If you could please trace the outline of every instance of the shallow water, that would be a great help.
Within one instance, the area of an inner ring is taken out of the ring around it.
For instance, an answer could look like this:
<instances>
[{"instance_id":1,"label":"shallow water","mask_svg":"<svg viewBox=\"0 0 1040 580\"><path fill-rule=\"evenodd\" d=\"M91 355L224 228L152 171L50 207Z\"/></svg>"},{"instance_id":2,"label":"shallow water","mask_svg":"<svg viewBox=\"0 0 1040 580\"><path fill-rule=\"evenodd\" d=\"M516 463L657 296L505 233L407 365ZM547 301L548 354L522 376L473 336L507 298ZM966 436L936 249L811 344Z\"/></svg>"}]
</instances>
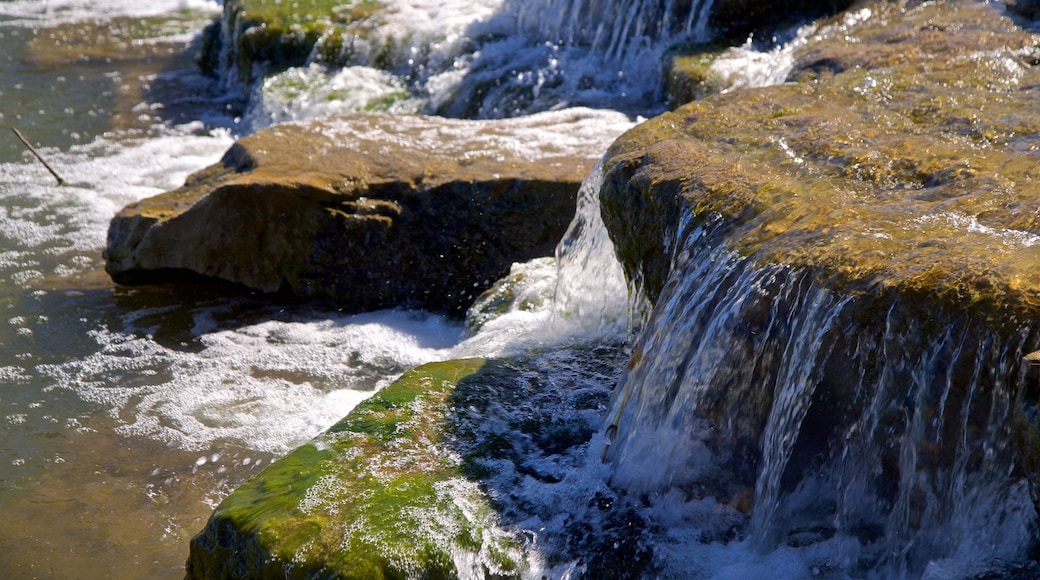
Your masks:
<instances>
[{"instance_id":1,"label":"shallow water","mask_svg":"<svg viewBox=\"0 0 1040 580\"><path fill-rule=\"evenodd\" d=\"M19 128L70 186L57 187L52 177L6 129L0 138L0 339L0 562L7 577L181 577L189 536L200 529L213 506L237 484L282 453L319 432L405 367L440 358L461 338L461 325L419 313L394 312L357 317L340 315L330 307L270 303L264 299L207 289L115 288L99 268L108 218L126 203L178 186L189 173L217 160L230 144L239 119L222 107L218 87L196 74L188 45L217 7L201 3L152 21L138 19L179 9L184 2L150 3L138 11L132 3L51 3L5 2L0 5L0 122ZM92 37L118 44L95 53L84 41ZM71 33L75 47L66 51L63 42Z\"/></svg>"},{"instance_id":2,"label":"shallow water","mask_svg":"<svg viewBox=\"0 0 1040 580\"><path fill-rule=\"evenodd\" d=\"M188 174L218 160L239 132L283 118L304 118L343 110L323 108L299 112L278 95L263 100L268 118L259 109L245 116L235 95L224 94L221 83L198 75L192 59L192 41L218 9L215 4L197 1L140 2L0 2L0 123L19 128L68 185L62 187L8 130L0 134L0 404L0 558L5 577L182 577L189 538L203 526L212 508L237 485L292 448L316 435L405 369L430 361L515 350L523 334L548 323L556 270L551 261L517 266L535 286L540 309L518 309L492 322L480 336L468 338L461 323L420 312L388 311L344 316L331 304L274 303L267 298L219 288L114 287L103 272L101 254L109 218L125 204L179 186ZM620 133L624 124L605 129Z\"/></svg>"},{"instance_id":3,"label":"shallow water","mask_svg":"<svg viewBox=\"0 0 1040 580\"><path fill-rule=\"evenodd\" d=\"M193 39L219 8L202 0L0 1L0 125L17 126L70 185L62 187L6 128L0 133L0 517L0 565L5 577L183 577L188 542L223 496L275 459L323 430L405 369L433 360L514 353L535 346L543 350L544 367L557 365L552 346L567 341L620 340L647 317L637 299L627 305L627 289L597 213L595 173L585 185L571 238L558 249L559 257L514 266L514 303L501 314L490 314L507 293L486 296L478 329L422 312L389 311L347 316L330 304L283 303L225 288L115 288L101 270L107 220L125 204L179 186L187 175L218 160L237 135L270 123L369 109L498 117L582 104L647 116L660 109L657 69L638 64L660 47L635 37L606 63L582 47L581 18L551 20L553 1L411 2L386 23L385 35L413 26L400 56L403 73L378 70L361 62L333 74L318 64L288 71L255 88L248 108L220 82L199 76L191 59ZM634 508L653 529L646 538L665 577L845 577L839 562L851 549L837 537L801 548L783 544L764 549L738 533L750 523L742 496L729 503L653 491ZM518 503L590 510L590 496L628 479L645 486L672 475L656 461L611 468L601 461L607 441L601 432L569 459L559 485L530 484L514 491ZM759 53L750 44L727 52L715 67L735 88L781 82L793 64L790 45ZM566 536L569 515L549 510L530 514L531 529L549 539ZM502 80L484 99L451 109L448 96L491 79ZM652 442L643 431L623 433L632 449L675 450L672 440ZM617 114L603 113L604 134L625 130ZM434 42L424 63L411 63L412 49ZM869 10L850 13L834 30L871 17ZM555 578L577 573L570 562L546 571ZM751 526L769 527L779 516L768 510ZM762 479L760 496L774 498L775 481ZM830 31L808 26L792 42ZM786 462L792 450L776 444L777 463ZM740 272L722 259L723 276ZM659 337L677 342L682 328ZM565 138L546 147L574 147ZM797 399L789 413L801 421ZM712 322L721 337L726 320ZM625 0L629 7L655 3ZM688 18L686 33L698 27Z\"/></svg>"}]
</instances>

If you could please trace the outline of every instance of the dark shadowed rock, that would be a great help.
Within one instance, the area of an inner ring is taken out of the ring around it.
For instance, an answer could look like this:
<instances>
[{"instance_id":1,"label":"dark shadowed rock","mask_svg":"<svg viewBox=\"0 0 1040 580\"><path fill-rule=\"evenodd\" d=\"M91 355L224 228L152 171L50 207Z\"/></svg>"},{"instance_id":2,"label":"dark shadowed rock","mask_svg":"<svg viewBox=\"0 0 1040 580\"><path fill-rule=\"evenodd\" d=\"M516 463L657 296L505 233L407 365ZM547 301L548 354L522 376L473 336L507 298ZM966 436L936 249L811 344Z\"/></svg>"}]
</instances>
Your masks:
<instances>
[{"instance_id":1,"label":"dark shadowed rock","mask_svg":"<svg viewBox=\"0 0 1040 580\"><path fill-rule=\"evenodd\" d=\"M576 190L608 141L630 125L620 114L575 110L515 120L490 122L456 121L415 116L360 115L329 121L274 126L238 141L220 163L191 176L182 188L128 206L111 221L106 252L106 270L119 284L140 284L214 277L265 292L284 291L301 297L328 297L355 311L405 305L459 314L515 262L551 254L574 213Z\"/></svg>"}]
</instances>

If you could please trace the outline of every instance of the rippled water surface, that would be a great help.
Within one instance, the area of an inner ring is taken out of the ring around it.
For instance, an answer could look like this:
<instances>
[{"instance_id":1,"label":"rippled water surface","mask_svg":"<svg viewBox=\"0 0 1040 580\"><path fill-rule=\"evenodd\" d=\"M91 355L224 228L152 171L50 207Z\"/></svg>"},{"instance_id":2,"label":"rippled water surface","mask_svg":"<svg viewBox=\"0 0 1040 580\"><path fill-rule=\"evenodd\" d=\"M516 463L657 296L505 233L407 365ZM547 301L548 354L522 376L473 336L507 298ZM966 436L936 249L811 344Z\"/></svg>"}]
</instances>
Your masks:
<instances>
[{"instance_id":1,"label":"rippled water surface","mask_svg":"<svg viewBox=\"0 0 1040 580\"><path fill-rule=\"evenodd\" d=\"M114 288L102 271L101 251L109 217L126 203L178 186L189 173L217 160L230 144L238 123L212 83L196 74L189 44L218 8L204 2L15 2L0 2L0 274L0 564L6 577L182 577L188 537L200 528L214 505L234 486L295 445L312 437L405 367L439 358L460 339L460 325L420 313L392 312L346 317L330 307L278 304L217 289ZM16 126L69 185L61 188L8 129Z\"/></svg>"},{"instance_id":2,"label":"rippled water surface","mask_svg":"<svg viewBox=\"0 0 1040 580\"><path fill-rule=\"evenodd\" d=\"M0 0L0 522L0 569L13 578L117 577L128 578L182 577L189 538L202 527L214 506L232 489L279 456L322 431L403 370L429 361L507 351L524 329L543 327L551 311L516 311L487 324L479 336L467 337L461 323L425 313L396 311L346 316L332 305L282 303L224 288L114 287L103 271L102 251L109 218L126 204L179 186L187 175L217 161L241 131L277 120L343 111L339 109L302 112L279 96L254 98L264 109L243 113L240 98L224 95L220 83L199 75L192 58L197 33L217 14L217 4L195 0L149 2L64 0L43 2ZM556 273L552 260L516 266L542 297L534 302L550 304ZM63 187L9 130L17 127L67 184ZM604 130L623 132L624 124Z\"/></svg>"}]
</instances>

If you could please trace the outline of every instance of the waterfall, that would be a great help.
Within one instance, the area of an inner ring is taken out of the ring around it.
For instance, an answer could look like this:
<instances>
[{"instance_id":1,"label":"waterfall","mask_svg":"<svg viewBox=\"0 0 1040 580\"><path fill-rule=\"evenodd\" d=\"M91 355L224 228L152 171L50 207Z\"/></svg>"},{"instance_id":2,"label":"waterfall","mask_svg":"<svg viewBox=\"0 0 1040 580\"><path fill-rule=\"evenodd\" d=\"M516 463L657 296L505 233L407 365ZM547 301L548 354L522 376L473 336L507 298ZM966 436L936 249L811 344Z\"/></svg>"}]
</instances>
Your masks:
<instances>
[{"instance_id":1,"label":"waterfall","mask_svg":"<svg viewBox=\"0 0 1040 580\"><path fill-rule=\"evenodd\" d=\"M645 309L644 303L637 299L629 301L629 290L620 264L615 257L614 248L600 214L599 193L602 176L602 163L598 163L584 181L578 195L576 214L556 249L557 277L553 303L553 321L557 334L614 336L621 337L625 335L631 320L638 322L640 311Z\"/></svg>"},{"instance_id":2,"label":"waterfall","mask_svg":"<svg viewBox=\"0 0 1040 580\"><path fill-rule=\"evenodd\" d=\"M672 271L613 398L607 433L615 436L606 456L614 465L613 484L650 503L679 495L688 506L712 499L760 553L778 548L829 545L829 564L854 574L879 573L885 576L943 576L946 568L979 573L994 562L1018 560L1036 543L1035 511L1021 461L1013 445L1012 426L1019 414L1015 401L1026 380L1020 357L1037 338L1030 324L979 322L963 314L924 309L909 296L836 295L807 274L781 265L762 265L725 249L711 225L697 225L688 217L673 259Z\"/></svg>"},{"instance_id":3,"label":"waterfall","mask_svg":"<svg viewBox=\"0 0 1040 580\"><path fill-rule=\"evenodd\" d=\"M703 42L709 39L708 20L713 0L544 0L532 2L511 2L515 7L505 11L515 11L519 31L535 38L574 45L586 45L609 61L628 62L644 49L661 47L684 41Z\"/></svg>"},{"instance_id":4,"label":"waterfall","mask_svg":"<svg viewBox=\"0 0 1040 580\"><path fill-rule=\"evenodd\" d=\"M272 42L286 51L299 50L309 41L297 31L276 35L256 29L242 14L240 4L227 1L220 24L222 42L219 54L207 57L230 89L251 92L249 116L256 125L300 118L335 101L333 114L346 108L420 112L462 118L492 118L511 117L572 105L615 109L646 116L663 110L663 67L665 51L679 44L710 40L709 20L714 0L483 0L440 2L425 0L390 7L356 23L349 22L325 31L317 40L304 67L267 76L262 63L253 63L238 51L259 42ZM326 73L334 80L324 83L319 80Z\"/></svg>"}]
</instances>

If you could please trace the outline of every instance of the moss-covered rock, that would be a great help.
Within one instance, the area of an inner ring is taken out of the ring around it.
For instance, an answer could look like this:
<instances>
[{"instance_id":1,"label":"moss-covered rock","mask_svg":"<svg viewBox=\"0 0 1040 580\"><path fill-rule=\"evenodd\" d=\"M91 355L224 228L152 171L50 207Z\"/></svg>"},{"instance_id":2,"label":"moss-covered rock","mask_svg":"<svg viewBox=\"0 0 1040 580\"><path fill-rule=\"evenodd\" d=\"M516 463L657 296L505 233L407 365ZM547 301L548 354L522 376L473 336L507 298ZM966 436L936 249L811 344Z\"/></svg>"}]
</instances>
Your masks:
<instances>
[{"instance_id":1,"label":"moss-covered rock","mask_svg":"<svg viewBox=\"0 0 1040 580\"><path fill-rule=\"evenodd\" d=\"M837 497L870 497L854 510L846 503L818 508L825 527L847 518L843 532L888 554L863 556L863 569L886 565L919 571L938 555L950 554L954 538L928 544L927 534L957 519L966 505L940 481L982 481L999 471L997 486L1034 488L1039 480L1036 373L1020 359L1040 342L1040 172L1039 35L1017 23L1000 4L948 0L934 3L880 2L861 6L856 18L839 19L841 35L819 35L796 49L791 83L706 97L636 127L613 143L604 161L603 218L627 274L657 306L650 323L660 334L635 347L631 373L617 404L619 437L631 446L614 451L641 466L637 433L647 441L655 429L684 436L702 419L708 426L698 440L717 457L718 471L668 483L691 493L711 493L754 514L752 530L767 547L788 530L770 520L783 494L861 465L872 488L848 490L841 476L833 476ZM910 519L891 514L901 502L915 501ZM694 414L683 407L694 387L702 387ZM791 424L797 427L782 444L768 438ZM1035 530L1035 515L1025 510L1024 528ZM691 457L675 459L678 471L697 461Z\"/></svg>"},{"instance_id":2,"label":"moss-covered rock","mask_svg":"<svg viewBox=\"0 0 1040 580\"><path fill-rule=\"evenodd\" d=\"M242 139L229 150L222 162L190 177L183 188L127 206L110 224L105 267L117 284L141 284L202 277L217 278L265 292L287 292L297 296L330 298L355 311L405 305L461 315L475 297L508 271L511 264L550 254L573 216L577 189L606 143L630 124L622 115L584 110L571 110L510 121L457 121L407 115L367 114L334 120L276 126Z\"/></svg>"},{"instance_id":3,"label":"moss-covered rock","mask_svg":"<svg viewBox=\"0 0 1040 580\"><path fill-rule=\"evenodd\" d=\"M711 46L696 46L681 49L668 57L665 73L666 80L665 87L668 99L674 107L715 94L722 92L730 86L729 80L711 66L724 51L725 47Z\"/></svg>"},{"instance_id":4,"label":"moss-covered rock","mask_svg":"<svg viewBox=\"0 0 1040 580\"><path fill-rule=\"evenodd\" d=\"M495 575L515 575L517 564L509 555L516 550L511 538L495 530L494 512L480 489L465 479L460 458L443 450L445 407L456 385L489 363L480 359L431 364L409 373L366 402L322 436L268 467L222 502L203 531L193 539L187 571L190 578L254 577L405 578L457 578L460 565L483 552Z\"/></svg>"},{"instance_id":5,"label":"moss-covered rock","mask_svg":"<svg viewBox=\"0 0 1040 580\"><path fill-rule=\"evenodd\" d=\"M345 3L339 0L303 0L291 2L282 2L278 0L227 0L223 5L223 13L220 19L207 29L197 59L203 70L211 74L227 73L238 81L248 84L267 74L304 64L311 55L320 38L330 33L337 38L356 33L368 18L382 7L381 3L369 0L353 3Z\"/></svg>"},{"instance_id":6,"label":"moss-covered rock","mask_svg":"<svg viewBox=\"0 0 1040 580\"><path fill-rule=\"evenodd\" d=\"M1034 265L1040 223L1034 210L1040 203L1033 137L1040 129L1034 80L1040 75L1032 63L1040 38L1013 25L998 6L951 2L908 9L885 3L873 5L881 14L848 31L849 38L809 45L801 49L793 77L803 82L721 95L690 104L636 127L613 144L605 162L604 214L621 258L632 275L644 281L651 297L660 291L671 260L658 242L648 241L641 232L674 230L682 210L692 210L698 220L722 220L735 250L764 262L811 268L831 287L844 291L916 291L997 316L1032 313L1040 304L1040 278Z\"/></svg>"},{"instance_id":7,"label":"moss-covered rock","mask_svg":"<svg viewBox=\"0 0 1040 580\"><path fill-rule=\"evenodd\" d=\"M571 379L560 385L545 376L573 363L572 372L603 379L603 366L615 368L616 350L572 355L551 355L545 361L470 359L429 364L411 371L358 407L329 431L273 464L226 498L216 509L206 526L192 541L187 569L189 578L263 577L396 578L517 577L538 572L530 567L572 560L589 570L635 570L647 565L647 557L638 557L641 522L628 513L605 518L607 534L592 520L567 532L572 541L546 546L544 537L535 545L525 538L554 535L550 529L524 530L534 522L558 518L561 506L528 506L520 499L520 480L553 485L553 461L572 461L585 450L604 412L610 386ZM618 554L614 542L623 542L634 551ZM596 507L594 514L611 514L611 507ZM504 480L515 486L514 492L500 487ZM604 503L611 504L618 498L601 496Z\"/></svg>"}]
</instances>

